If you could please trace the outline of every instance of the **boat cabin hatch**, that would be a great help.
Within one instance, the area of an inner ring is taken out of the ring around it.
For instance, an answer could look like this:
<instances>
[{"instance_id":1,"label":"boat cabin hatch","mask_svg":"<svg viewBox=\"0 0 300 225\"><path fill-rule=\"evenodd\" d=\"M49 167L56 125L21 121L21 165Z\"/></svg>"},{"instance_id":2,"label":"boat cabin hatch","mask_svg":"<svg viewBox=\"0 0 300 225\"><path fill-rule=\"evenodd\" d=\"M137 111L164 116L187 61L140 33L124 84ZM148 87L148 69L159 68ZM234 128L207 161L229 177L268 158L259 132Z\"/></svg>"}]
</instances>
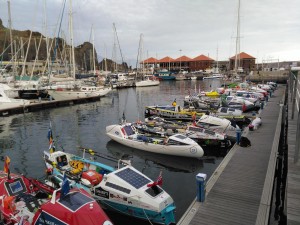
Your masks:
<instances>
[{"instance_id":1,"label":"boat cabin hatch","mask_svg":"<svg viewBox=\"0 0 300 225\"><path fill-rule=\"evenodd\" d=\"M198 132L200 133L204 133L209 135L213 135L213 137L216 133L214 131L205 129L198 127L188 127L188 131Z\"/></svg>"},{"instance_id":2,"label":"boat cabin hatch","mask_svg":"<svg viewBox=\"0 0 300 225\"><path fill-rule=\"evenodd\" d=\"M27 190L23 180L21 178L17 178L12 181L14 182L9 181L5 182L5 186L10 196L15 196L21 193L23 193L27 192Z\"/></svg>"},{"instance_id":3,"label":"boat cabin hatch","mask_svg":"<svg viewBox=\"0 0 300 225\"><path fill-rule=\"evenodd\" d=\"M60 198L58 202L71 211L75 212L76 211L84 205L88 204L95 201L94 199L87 196L80 192L70 192L66 195L69 197ZM77 204L74 204L75 203Z\"/></svg>"},{"instance_id":4,"label":"boat cabin hatch","mask_svg":"<svg viewBox=\"0 0 300 225\"><path fill-rule=\"evenodd\" d=\"M221 113L227 113L228 111L228 113L237 111L233 108L230 108L222 107L220 110Z\"/></svg>"},{"instance_id":5,"label":"boat cabin hatch","mask_svg":"<svg viewBox=\"0 0 300 225\"><path fill-rule=\"evenodd\" d=\"M151 187L146 190L146 193L150 195L151 197L155 197L159 195L159 194L163 192L163 190L157 185L155 185Z\"/></svg>"}]
</instances>

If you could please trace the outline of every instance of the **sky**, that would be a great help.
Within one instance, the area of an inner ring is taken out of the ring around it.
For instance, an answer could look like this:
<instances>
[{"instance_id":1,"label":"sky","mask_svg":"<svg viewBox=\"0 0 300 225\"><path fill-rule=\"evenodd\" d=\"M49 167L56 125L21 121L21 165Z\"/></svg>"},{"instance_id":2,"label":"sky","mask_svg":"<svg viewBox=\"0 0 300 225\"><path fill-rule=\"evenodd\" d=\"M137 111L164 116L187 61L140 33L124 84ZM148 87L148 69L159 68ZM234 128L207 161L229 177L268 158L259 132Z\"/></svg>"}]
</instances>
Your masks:
<instances>
[{"instance_id":1,"label":"sky","mask_svg":"<svg viewBox=\"0 0 300 225\"><path fill-rule=\"evenodd\" d=\"M184 55L191 58L197 57L202 54L219 61L226 60L236 54L237 21L238 15L238 0L107 0L72 0L73 35L74 45L76 46L86 41L94 42L99 61L105 56L121 62L121 50L124 61L135 67L137 60L145 59L151 57L160 59L166 56L177 58ZM239 34L240 52L245 52L256 58L256 62L300 61L300 0L240 0L240 30ZM66 1L65 10L63 6L64 0L11 0L11 17L13 29L38 31L51 37L56 36L64 37L70 42L68 24L70 16L69 10L70 0ZM0 18L5 26L8 26L8 13L7 0L0 0ZM117 45L116 37L118 37L119 45ZM115 42L118 48L113 48ZM115 24L115 33L112 25Z\"/></svg>"}]
</instances>

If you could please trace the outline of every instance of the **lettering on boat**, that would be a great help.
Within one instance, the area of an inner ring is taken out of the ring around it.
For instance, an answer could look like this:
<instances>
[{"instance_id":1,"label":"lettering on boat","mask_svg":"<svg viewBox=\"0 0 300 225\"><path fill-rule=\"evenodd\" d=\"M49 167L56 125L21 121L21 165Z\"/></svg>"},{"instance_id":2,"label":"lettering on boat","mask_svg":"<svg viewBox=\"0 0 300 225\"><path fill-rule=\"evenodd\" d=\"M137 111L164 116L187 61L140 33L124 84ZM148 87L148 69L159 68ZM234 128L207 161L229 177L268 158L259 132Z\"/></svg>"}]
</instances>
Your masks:
<instances>
[{"instance_id":1,"label":"lettering on boat","mask_svg":"<svg viewBox=\"0 0 300 225\"><path fill-rule=\"evenodd\" d=\"M95 191L95 195L98 196L109 199L109 192L105 190L100 187L101 188L96 188Z\"/></svg>"}]
</instances>

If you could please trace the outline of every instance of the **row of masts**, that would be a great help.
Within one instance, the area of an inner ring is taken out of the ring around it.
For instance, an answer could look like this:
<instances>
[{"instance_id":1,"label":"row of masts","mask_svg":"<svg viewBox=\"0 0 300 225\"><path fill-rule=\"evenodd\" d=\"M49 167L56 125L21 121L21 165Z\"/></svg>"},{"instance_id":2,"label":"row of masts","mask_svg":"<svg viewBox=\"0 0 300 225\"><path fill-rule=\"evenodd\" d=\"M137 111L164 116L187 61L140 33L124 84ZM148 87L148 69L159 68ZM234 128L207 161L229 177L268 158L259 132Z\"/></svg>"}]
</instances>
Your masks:
<instances>
[{"instance_id":1,"label":"row of masts","mask_svg":"<svg viewBox=\"0 0 300 225\"><path fill-rule=\"evenodd\" d=\"M22 76L26 74L26 63L30 46L32 39L34 39L35 53L35 58L33 64L33 68L31 72L31 76L33 75L34 69L38 60L38 57L41 46L42 40L45 40L46 46L46 51L47 53L46 60L42 73L43 75L47 69L49 75L50 75L54 61L57 61L58 59L56 52L60 50L57 46L58 46L58 39L60 35L60 28L59 26L58 36L57 38L53 38L52 43L49 43L49 39L47 36L47 22L46 15L43 21L45 29L44 31L45 37L41 34L41 36L37 38L32 38L32 32L31 30L29 36L25 42L21 36L19 39L19 45L17 39L13 38L12 26L11 5L10 0L7 0L8 12L9 35L10 37L10 51L11 57L10 59L12 67L12 73L14 76L17 75L17 68L20 63L20 58L23 64L22 69L20 75ZM72 77L75 78L76 65L75 60L74 44L73 23L72 0L69 0L69 31L70 39L69 56L67 53L68 48L66 42L63 42L63 49L60 55L61 57L61 61L67 62L69 57L69 64L72 68L69 68ZM92 60L93 65L89 68L93 68L93 74L96 75L95 51L94 38L94 30L92 25L91 35L92 37ZM44 0L44 13L46 14L46 0ZM51 50L53 53L52 63L50 54ZM24 47L27 43L27 49L24 52ZM2 55L9 49L7 48L3 51ZM62 10L61 17L62 19L63 12ZM62 3L65 5L66 0Z\"/></svg>"}]
</instances>

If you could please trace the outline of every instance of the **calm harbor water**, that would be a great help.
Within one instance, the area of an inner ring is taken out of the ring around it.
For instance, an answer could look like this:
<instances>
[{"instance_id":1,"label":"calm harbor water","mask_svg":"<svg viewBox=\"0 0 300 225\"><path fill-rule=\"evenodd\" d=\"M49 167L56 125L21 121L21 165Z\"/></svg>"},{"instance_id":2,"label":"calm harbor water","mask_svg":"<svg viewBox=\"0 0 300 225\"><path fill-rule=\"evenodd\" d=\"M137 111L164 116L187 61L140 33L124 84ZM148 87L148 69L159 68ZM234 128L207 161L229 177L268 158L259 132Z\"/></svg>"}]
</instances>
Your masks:
<instances>
[{"instance_id":1,"label":"calm harbor water","mask_svg":"<svg viewBox=\"0 0 300 225\"><path fill-rule=\"evenodd\" d=\"M56 148L62 150L81 155L80 146L92 149L104 155L122 158L131 159L133 166L151 178L156 179L161 169L163 178L163 187L174 199L176 206L176 219L179 220L196 195L196 184L195 177L199 172L206 173L209 178L224 157L218 156L212 156L201 159L174 157L144 152L123 146L109 139L105 133L106 126L120 122L123 112L128 121L144 120L144 107L148 105L163 104L171 104L175 98L178 104L183 105L184 96L192 90L208 90L220 86L219 81L202 80L196 81L163 81L159 86L134 88L114 90L107 96L96 102L45 110L29 113L0 118L0 156L8 155L11 159L11 171L21 173L34 178L42 178L45 174L45 167L42 159L43 151L48 149L47 133L51 122ZM149 224L146 222L136 221L109 212L109 214L114 224ZM114 167L114 162L106 159L99 158L97 159ZM4 163L0 161L2 168Z\"/></svg>"}]
</instances>

